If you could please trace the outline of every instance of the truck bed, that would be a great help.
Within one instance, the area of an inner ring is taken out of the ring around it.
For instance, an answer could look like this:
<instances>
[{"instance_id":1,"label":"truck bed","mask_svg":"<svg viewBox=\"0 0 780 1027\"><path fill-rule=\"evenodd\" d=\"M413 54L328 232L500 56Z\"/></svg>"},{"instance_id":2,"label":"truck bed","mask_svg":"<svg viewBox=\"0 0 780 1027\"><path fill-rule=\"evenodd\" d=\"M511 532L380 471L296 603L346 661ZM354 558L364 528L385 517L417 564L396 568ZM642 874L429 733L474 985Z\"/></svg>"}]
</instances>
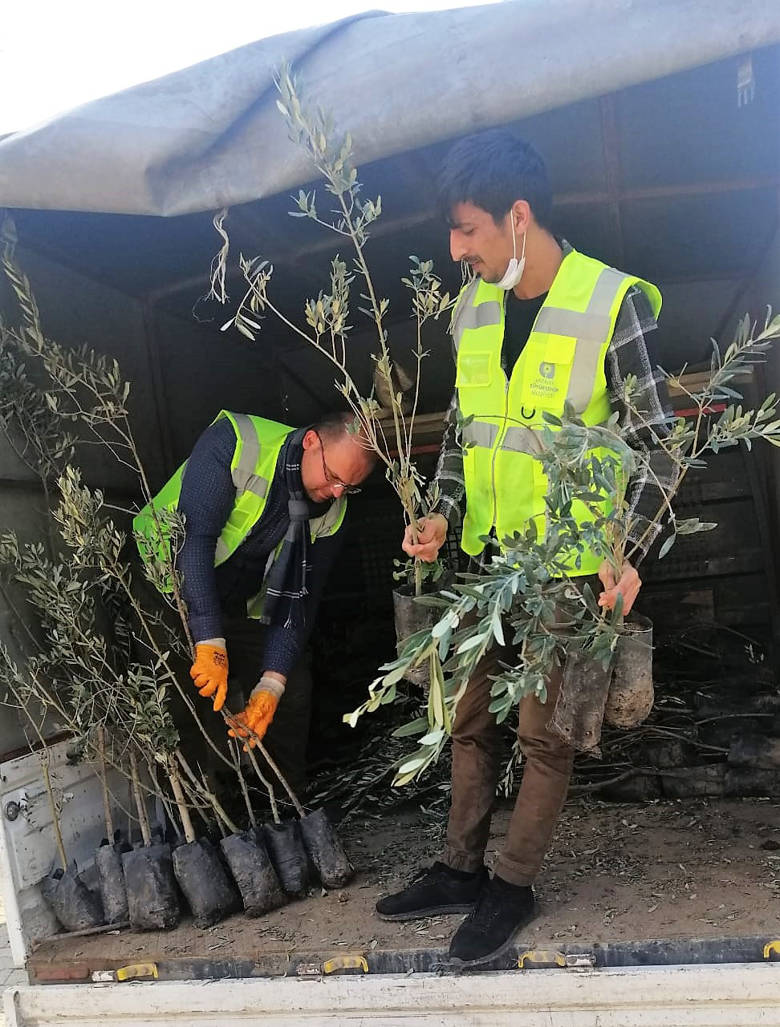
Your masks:
<instances>
[{"instance_id":1,"label":"truck bed","mask_svg":"<svg viewBox=\"0 0 780 1027\"><path fill-rule=\"evenodd\" d=\"M763 799L662 801L645 804L614 804L581 799L568 803L536 890L541 913L520 936L507 965L517 965L517 954L526 950L592 953L598 966L661 962L720 962L763 957L763 948L778 936L776 911L780 879L780 804ZM199 931L189 919L170 932L141 933L128 930L42 943L27 962L31 982L90 980L93 972L138 963L156 963L160 979L289 975L318 972L329 958L362 955L372 971L407 972L440 966L458 917L438 917L404 923L384 923L372 911L378 895L394 888L439 853L444 825L442 817L417 810L380 818L366 813L340 829L357 869L356 879L343 890L325 893L319 887L307 897L255 920L237 914L209 929ZM510 813L506 803L495 814L488 856L494 860Z\"/></svg>"}]
</instances>

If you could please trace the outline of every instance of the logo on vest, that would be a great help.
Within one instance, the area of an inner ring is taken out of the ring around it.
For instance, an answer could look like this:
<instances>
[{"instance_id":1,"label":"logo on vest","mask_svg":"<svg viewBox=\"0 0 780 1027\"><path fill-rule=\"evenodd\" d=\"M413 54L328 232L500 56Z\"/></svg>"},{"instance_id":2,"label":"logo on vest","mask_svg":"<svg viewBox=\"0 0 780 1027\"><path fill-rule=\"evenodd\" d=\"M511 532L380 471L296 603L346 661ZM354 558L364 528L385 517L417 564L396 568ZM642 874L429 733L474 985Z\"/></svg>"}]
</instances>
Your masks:
<instances>
[{"instance_id":1,"label":"logo on vest","mask_svg":"<svg viewBox=\"0 0 780 1027\"><path fill-rule=\"evenodd\" d=\"M539 364L537 377L533 379L529 384L530 393L535 397L540 398L551 397L557 394L560 389L560 385L555 383L556 373L556 364L544 361Z\"/></svg>"}]
</instances>

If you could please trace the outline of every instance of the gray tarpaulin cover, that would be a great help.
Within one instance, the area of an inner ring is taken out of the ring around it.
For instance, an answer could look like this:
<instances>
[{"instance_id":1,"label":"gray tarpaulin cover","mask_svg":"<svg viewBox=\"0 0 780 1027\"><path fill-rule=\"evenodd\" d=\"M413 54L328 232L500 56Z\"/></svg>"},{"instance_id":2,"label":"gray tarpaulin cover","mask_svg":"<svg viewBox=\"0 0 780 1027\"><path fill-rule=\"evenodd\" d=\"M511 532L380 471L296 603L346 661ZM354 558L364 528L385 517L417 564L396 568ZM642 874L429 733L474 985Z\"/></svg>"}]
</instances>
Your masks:
<instances>
[{"instance_id":1,"label":"gray tarpaulin cover","mask_svg":"<svg viewBox=\"0 0 780 1027\"><path fill-rule=\"evenodd\" d=\"M256 200L307 181L312 175L304 153L289 141L276 105L272 74L284 58L292 63L306 92L333 114L338 129L352 132L358 161L365 162L493 124L506 122L780 41L780 0L512 0L498 5L396 16L374 12L328 25L263 39L170 75L90 103L29 131L14 134L0 141L0 202L2 206L148 214L169 216Z\"/></svg>"}]
</instances>

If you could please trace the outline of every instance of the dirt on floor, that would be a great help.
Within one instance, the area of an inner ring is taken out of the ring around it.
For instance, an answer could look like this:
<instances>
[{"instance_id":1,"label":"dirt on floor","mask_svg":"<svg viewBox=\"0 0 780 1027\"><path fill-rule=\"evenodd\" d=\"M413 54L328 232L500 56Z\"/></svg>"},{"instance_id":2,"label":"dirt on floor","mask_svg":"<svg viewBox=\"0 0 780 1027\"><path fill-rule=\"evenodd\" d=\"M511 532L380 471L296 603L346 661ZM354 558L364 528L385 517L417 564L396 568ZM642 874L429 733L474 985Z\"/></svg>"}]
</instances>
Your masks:
<instances>
[{"instance_id":1,"label":"dirt on floor","mask_svg":"<svg viewBox=\"0 0 780 1027\"><path fill-rule=\"evenodd\" d=\"M780 887L780 803L762 799L661 801L648 804L610 804L583 799L568 803L537 887L539 914L518 940L530 948L551 948L558 944L766 935L775 938ZM342 827L342 835L358 872L355 881L342 890L325 893L321 889L255 921L238 914L207 930L197 930L189 920L173 931L145 934L129 931L43 943L31 958L31 967L74 961L92 967L168 959L250 960L261 963L270 957L310 954L315 961L343 952L444 948L460 919L446 916L405 923L388 923L376 918L373 905L380 895L399 886L421 866L435 859L441 848L444 825L442 814L415 810L380 819L367 815ZM495 860L510 812L507 804L495 813L487 861Z\"/></svg>"}]
</instances>

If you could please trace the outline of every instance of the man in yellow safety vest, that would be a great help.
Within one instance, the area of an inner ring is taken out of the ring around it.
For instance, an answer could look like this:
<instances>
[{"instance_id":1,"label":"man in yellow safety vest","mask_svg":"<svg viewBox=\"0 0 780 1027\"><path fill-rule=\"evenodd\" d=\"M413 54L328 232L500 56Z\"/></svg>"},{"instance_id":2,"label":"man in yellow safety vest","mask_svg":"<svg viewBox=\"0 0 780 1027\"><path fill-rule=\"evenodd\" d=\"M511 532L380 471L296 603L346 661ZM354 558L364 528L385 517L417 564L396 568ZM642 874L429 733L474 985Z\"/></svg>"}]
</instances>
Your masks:
<instances>
[{"instance_id":1,"label":"man in yellow safety vest","mask_svg":"<svg viewBox=\"0 0 780 1027\"><path fill-rule=\"evenodd\" d=\"M164 590L172 587L165 574L166 553L165 521L154 512L177 509L184 519L184 540L175 560L196 652L190 673L201 696L212 699L215 712L222 708L228 693L228 678L250 696L245 709L234 717L233 736L246 737L246 726L262 739L282 704L268 744L295 788L303 785L305 744L309 728L311 677L300 664L322 590L338 548L347 505L346 493L355 493L374 465L374 456L359 433L352 432L353 414L335 414L308 428L297 429L258 416L222 411L198 439L191 455L133 522L143 560L159 560L163 571L152 576Z\"/></svg>"},{"instance_id":2,"label":"man in yellow safety vest","mask_svg":"<svg viewBox=\"0 0 780 1027\"><path fill-rule=\"evenodd\" d=\"M449 224L452 259L469 263L475 276L460 295L451 326L456 358L456 387L436 473L441 495L439 510L421 521L416 545L408 529L402 547L410 555L434 561L450 527L462 526L462 549L474 559L483 555L486 535L500 542L538 517L543 532L546 480L535 457L534 441L545 412L560 416L569 401L586 424L601 424L617 408L630 445L652 452L654 433L666 434L667 396L653 347L661 297L654 285L580 253L550 231L551 195L543 160L531 146L507 130L492 130L460 140L446 158L439 182L440 207ZM559 669L547 681L547 704L530 695L520 702L518 736L525 759L522 783L494 874L489 877L483 861L501 766L495 716L489 712L491 677L511 655L494 648L478 665L459 704L452 739L452 798L444 856L408 887L379 901L376 911L384 918L402 920L445 913L469 912L449 946L452 962L474 967L500 956L534 914L532 883L541 866L567 793L574 751L546 728L562 682ZM596 553L586 552L569 574L601 581L600 605L613 609L619 594L627 614L641 587L636 566L655 535L649 523L660 506L664 471L659 463L658 476L639 473L627 484L635 554L617 577ZM637 377L632 401L643 413L637 424L621 398L627 376Z\"/></svg>"}]
</instances>

